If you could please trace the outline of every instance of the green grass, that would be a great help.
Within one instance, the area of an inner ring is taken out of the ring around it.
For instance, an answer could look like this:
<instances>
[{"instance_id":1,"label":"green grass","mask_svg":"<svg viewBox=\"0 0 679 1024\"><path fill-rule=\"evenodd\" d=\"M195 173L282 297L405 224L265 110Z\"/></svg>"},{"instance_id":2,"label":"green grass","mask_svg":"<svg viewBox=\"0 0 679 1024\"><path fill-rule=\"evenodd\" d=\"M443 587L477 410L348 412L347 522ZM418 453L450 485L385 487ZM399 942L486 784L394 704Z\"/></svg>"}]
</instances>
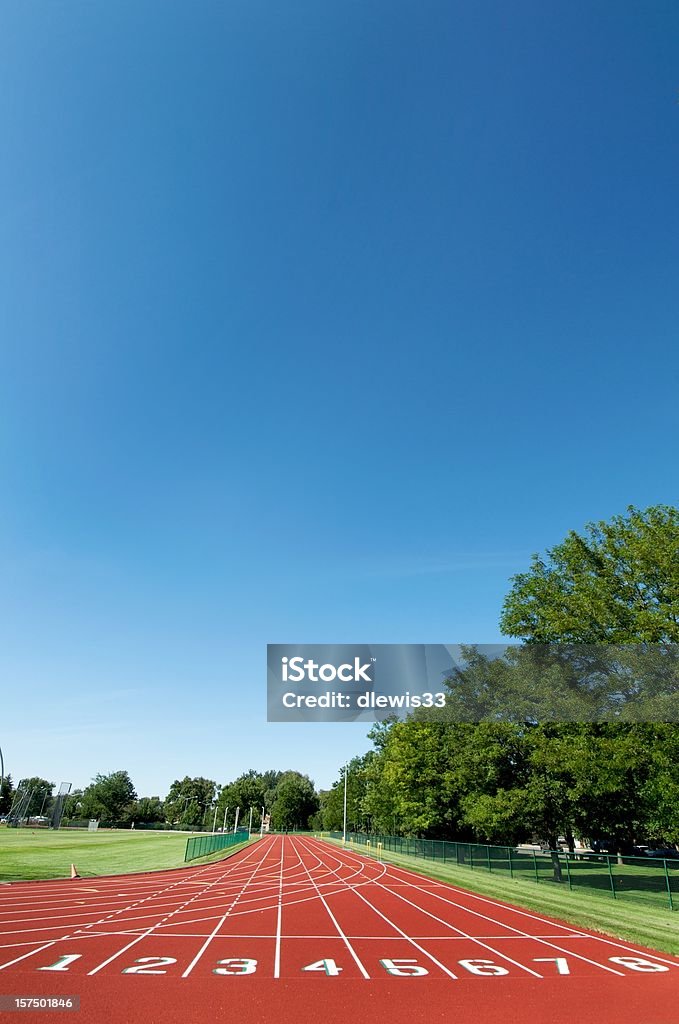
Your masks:
<instances>
[{"instance_id":1,"label":"green grass","mask_svg":"<svg viewBox=\"0 0 679 1024\"><path fill-rule=\"evenodd\" d=\"M188 834L157 831L100 830L96 832L68 830L10 829L2 827L0 831L0 881L32 880L70 877L70 866L74 862L80 875L86 877L182 867ZM190 862L192 866L199 865L222 859L243 848L243 843L239 845Z\"/></svg>"},{"instance_id":2,"label":"green grass","mask_svg":"<svg viewBox=\"0 0 679 1024\"><path fill-rule=\"evenodd\" d=\"M512 878L480 870L448 865L407 855L383 852L382 859L424 876L437 879L483 895L580 926L601 934L633 942L657 950L679 955L679 918L665 905L666 910L654 905L640 906L617 899L598 891L571 891L551 883L530 881L522 878ZM351 848L348 843L346 848L365 855L366 846L355 844ZM341 840L325 840L341 846Z\"/></svg>"}]
</instances>

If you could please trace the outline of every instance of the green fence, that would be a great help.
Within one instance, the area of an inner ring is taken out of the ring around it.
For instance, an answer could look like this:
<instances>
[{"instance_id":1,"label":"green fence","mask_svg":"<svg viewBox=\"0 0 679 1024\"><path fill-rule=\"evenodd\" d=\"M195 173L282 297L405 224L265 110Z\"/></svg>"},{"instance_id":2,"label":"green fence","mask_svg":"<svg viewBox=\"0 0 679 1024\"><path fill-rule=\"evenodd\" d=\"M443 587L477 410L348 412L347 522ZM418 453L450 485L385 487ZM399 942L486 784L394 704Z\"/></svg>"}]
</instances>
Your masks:
<instances>
[{"instance_id":1,"label":"green fence","mask_svg":"<svg viewBox=\"0 0 679 1024\"><path fill-rule=\"evenodd\" d=\"M209 834L192 837L187 840L184 862L190 861L247 841L250 833L241 831L235 833Z\"/></svg>"},{"instance_id":2,"label":"green fence","mask_svg":"<svg viewBox=\"0 0 679 1024\"><path fill-rule=\"evenodd\" d=\"M371 852L376 852L378 842L383 850L433 861L535 882L566 887L571 890L589 889L606 893L615 899L632 900L670 909L679 909L679 860L599 854L578 851L573 853L506 847L351 832L347 837L350 843L366 846L369 842ZM334 837L341 837L341 833L334 833Z\"/></svg>"}]
</instances>

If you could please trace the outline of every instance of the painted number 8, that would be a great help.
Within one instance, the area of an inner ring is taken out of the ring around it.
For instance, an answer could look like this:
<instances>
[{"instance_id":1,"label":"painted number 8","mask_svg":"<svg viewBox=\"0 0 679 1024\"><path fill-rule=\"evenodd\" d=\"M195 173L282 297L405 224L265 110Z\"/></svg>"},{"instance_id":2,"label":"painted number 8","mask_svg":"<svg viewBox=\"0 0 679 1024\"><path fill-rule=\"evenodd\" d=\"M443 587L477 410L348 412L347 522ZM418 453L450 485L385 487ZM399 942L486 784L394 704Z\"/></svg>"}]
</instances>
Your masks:
<instances>
[{"instance_id":1,"label":"painted number 8","mask_svg":"<svg viewBox=\"0 0 679 1024\"><path fill-rule=\"evenodd\" d=\"M637 957L627 956L609 957L612 962L635 971L644 972L664 972L669 971L669 967Z\"/></svg>"}]
</instances>

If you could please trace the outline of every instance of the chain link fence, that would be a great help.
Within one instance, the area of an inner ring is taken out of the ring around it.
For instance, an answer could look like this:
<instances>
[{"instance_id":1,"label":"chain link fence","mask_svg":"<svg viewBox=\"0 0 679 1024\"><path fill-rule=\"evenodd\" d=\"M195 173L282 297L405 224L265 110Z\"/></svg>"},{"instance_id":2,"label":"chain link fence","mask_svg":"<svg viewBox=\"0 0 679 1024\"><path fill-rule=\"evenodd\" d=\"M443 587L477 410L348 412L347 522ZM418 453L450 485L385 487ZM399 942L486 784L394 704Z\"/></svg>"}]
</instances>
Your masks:
<instances>
[{"instance_id":1,"label":"chain link fence","mask_svg":"<svg viewBox=\"0 0 679 1024\"><path fill-rule=\"evenodd\" d=\"M497 846L352 832L346 835L351 844L367 846L375 853L379 842L382 850L431 861L499 875L576 890L587 890L603 892L616 899L630 900L672 910L679 909L679 859L602 854L585 851L567 852L520 847ZM342 833L330 833L335 838L342 838Z\"/></svg>"}]
</instances>

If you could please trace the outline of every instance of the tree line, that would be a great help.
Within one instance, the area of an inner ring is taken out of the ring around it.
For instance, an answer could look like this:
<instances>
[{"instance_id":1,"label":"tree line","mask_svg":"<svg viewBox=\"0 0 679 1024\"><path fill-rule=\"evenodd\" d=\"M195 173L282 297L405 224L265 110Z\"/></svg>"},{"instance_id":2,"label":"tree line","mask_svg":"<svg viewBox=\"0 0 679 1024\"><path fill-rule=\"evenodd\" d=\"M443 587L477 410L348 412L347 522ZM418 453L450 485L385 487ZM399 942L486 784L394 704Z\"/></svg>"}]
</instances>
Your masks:
<instances>
[{"instance_id":1,"label":"tree line","mask_svg":"<svg viewBox=\"0 0 679 1024\"><path fill-rule=\"evenodd\" d=\"M140 825L192 830L235 827L237 811L241 825L249 824L251 807L256 828L260 827L262 816L267 817L271 828L280 830L306 829L312 816L318 812L319 798L310 777L293 770L260 772L249 770L236 779L223 785L204 777L178 779L173 782L165 799L154 796L139 797L128 772L123 770L105 774L97 774L88 787L71 792L64 802L62 822L66 823L96 819L104 826L131 827ZM28 797L22 811L22 819L50 818L55 807L54 783L37 777L22 780L15 790L10 774L4 780L0 797L0 815L8 815L13 807L17 807L22 793Z\"/></svg>"},{"instance_id":2,"label":"tree line","mask_svg":"<svg viewBox=\"0 0 679 1024\"><path fill-rule=\"evenodd\" d=\"M521 725L501 722L453 723L407 721L386 723L373 730L374 749L347 766L347 819L349 829L373 832L505 845L538 838L554 849L562 836L573 850L575 840L607 839L614 850L628 851L637 843L649 840L679 843L679 733L672 723L553 723ZM342 771L333 789L322 795L321 822L328 831L343 828L344 775Z\"/></svg>"}]
</instances>

